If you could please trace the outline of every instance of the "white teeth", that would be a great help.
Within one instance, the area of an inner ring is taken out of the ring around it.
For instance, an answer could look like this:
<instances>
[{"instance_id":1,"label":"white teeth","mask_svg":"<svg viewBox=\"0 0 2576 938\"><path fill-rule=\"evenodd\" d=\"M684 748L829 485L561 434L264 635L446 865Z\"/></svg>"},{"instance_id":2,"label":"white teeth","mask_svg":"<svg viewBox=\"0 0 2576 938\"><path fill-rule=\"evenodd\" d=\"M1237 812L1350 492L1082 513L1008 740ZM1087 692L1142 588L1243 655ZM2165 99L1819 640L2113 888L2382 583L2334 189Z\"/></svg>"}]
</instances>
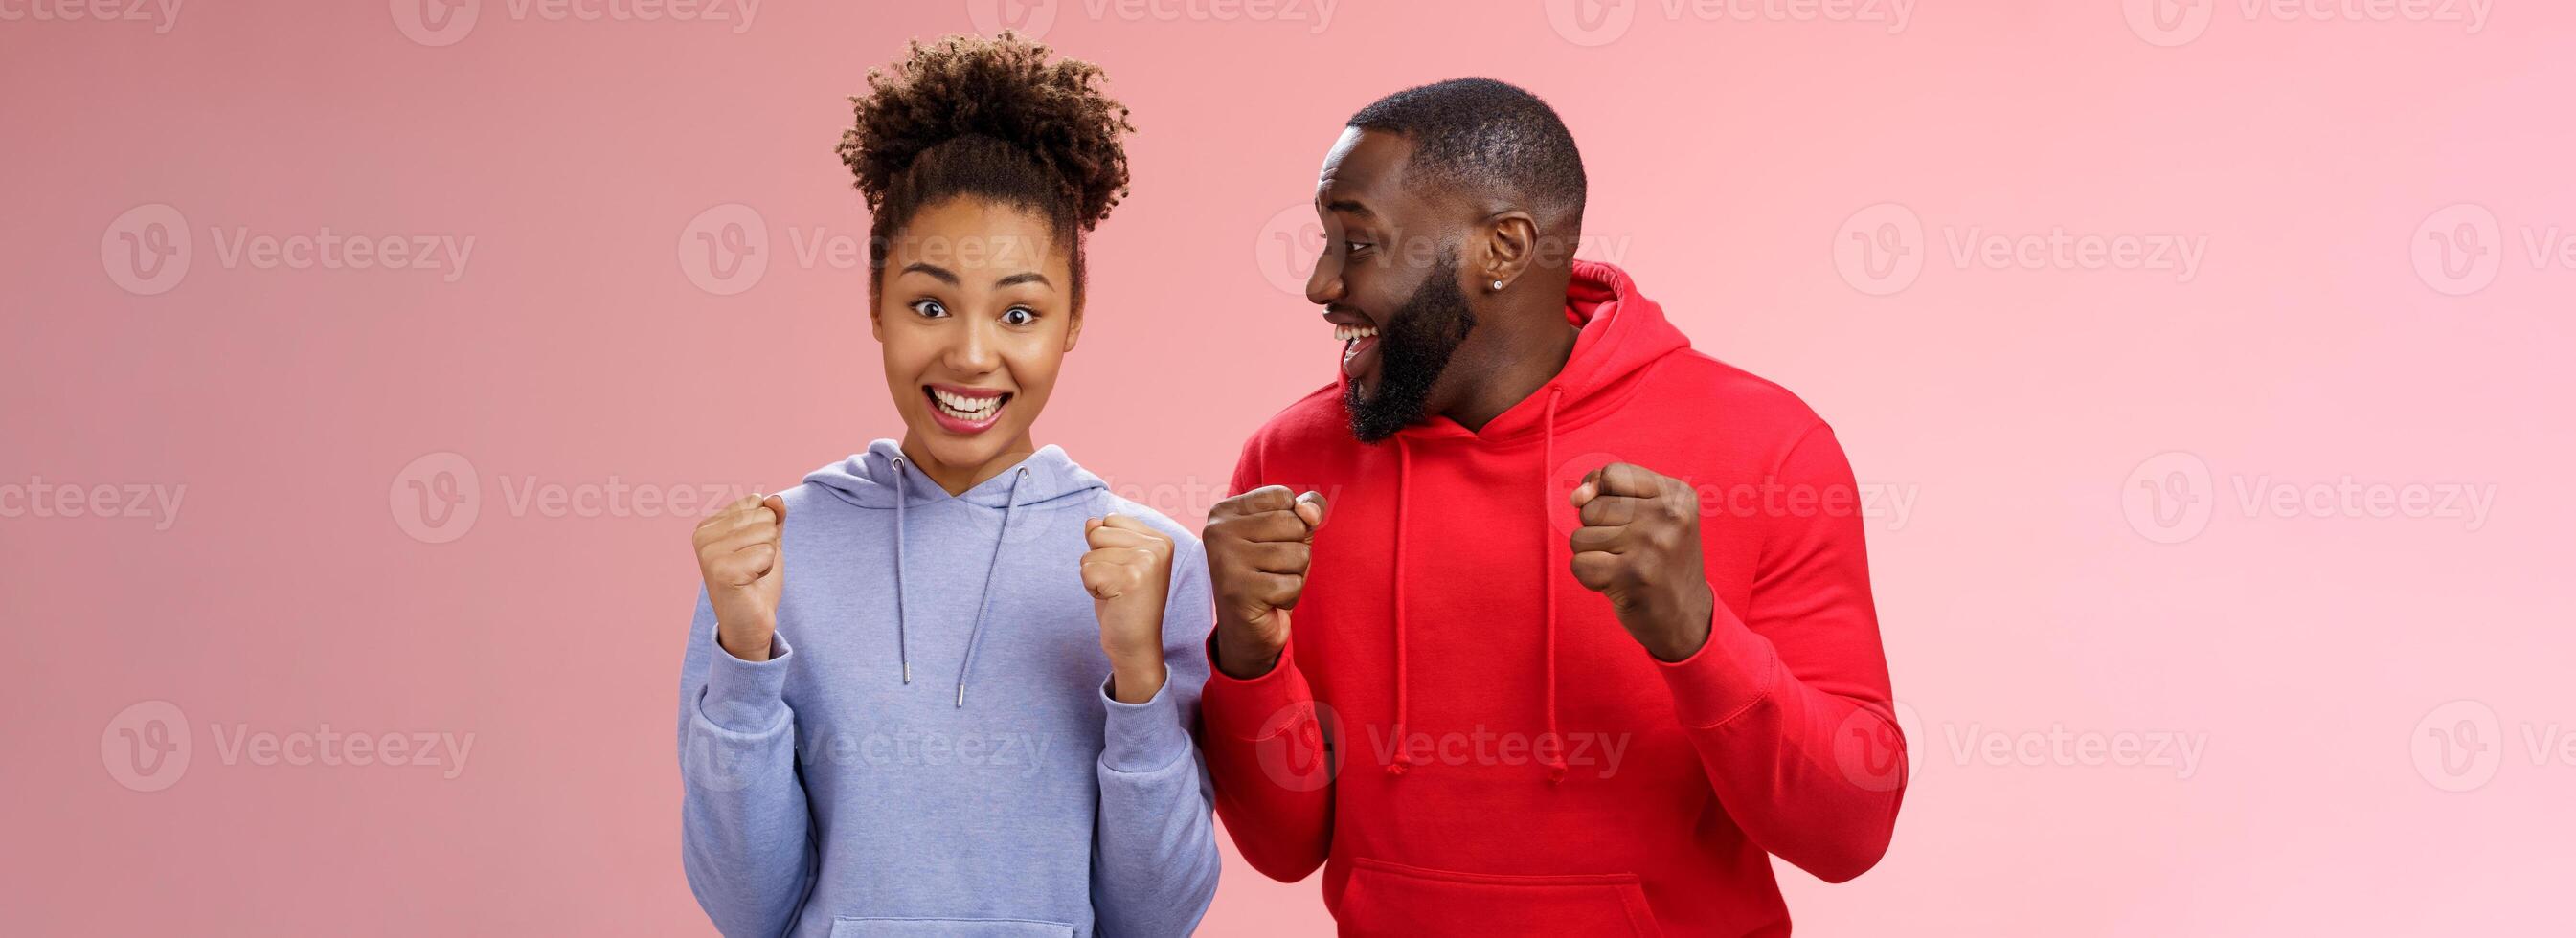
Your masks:
<instances>
[{"instance_id":1,"label":"white teeth","mask_svg":"<svg viewBox=\"0 0 2576 938\"><path fill-rule=\"evenodd\" d=\"M932 393L942 410L962 420L978 421L990 416L1002 401L1002 397L968 397L932 388Z\"/></svg>"},{"instance_id":2,"label":"white teeth","mask_svg":"<svg viewBox=\"0 0 2576 938\"><path fill-rule=\"evenodd\" d=\"M1336 324L1335 333L1336 341L1350 342L1357 339L1375 336L1378 330L1374 327L1364 327L1348 325Z\"/></svg>"}]
</instances>

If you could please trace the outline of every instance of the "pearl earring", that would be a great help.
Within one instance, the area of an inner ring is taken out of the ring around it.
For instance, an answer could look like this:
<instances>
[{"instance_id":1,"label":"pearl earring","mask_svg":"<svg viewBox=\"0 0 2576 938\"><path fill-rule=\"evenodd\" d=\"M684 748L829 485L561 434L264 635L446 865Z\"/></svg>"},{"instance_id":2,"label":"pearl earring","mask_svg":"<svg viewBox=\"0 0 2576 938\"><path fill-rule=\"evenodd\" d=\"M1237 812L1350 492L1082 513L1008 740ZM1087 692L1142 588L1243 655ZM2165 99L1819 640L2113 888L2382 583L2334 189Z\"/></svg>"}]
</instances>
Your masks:
<instances>
[{"instance_id":1,"label":"pearl earring","mask_svg":"<svg viewBox=\"0 0 2576 938\"><path fill-rule=\"evenodd\" d=\"M1497 291L1501 290L1503 287L1503 282L1498 279L1491 281L1491 289Z\"/></svg>"}]
</instances>

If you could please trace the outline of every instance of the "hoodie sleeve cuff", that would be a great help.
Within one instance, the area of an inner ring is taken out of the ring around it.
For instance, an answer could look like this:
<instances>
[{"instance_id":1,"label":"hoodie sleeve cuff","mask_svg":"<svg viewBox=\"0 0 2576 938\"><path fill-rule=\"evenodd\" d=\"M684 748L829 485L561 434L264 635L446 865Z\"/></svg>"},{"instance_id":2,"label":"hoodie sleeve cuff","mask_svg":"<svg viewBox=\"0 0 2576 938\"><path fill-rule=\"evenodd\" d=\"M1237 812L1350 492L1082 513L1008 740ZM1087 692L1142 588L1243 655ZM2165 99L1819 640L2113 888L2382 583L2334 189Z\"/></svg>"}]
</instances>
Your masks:
<instances>
[{"instance_id":1,"label":"hoodie sleeve cuff","mask_svg":"<svg viewBox=\"0 0 2576 938\"><path fill-rule=\"evenodd\" d=\"M1108 693L1108 680L1102 683L1099 695L1105 710L1104 746L1100 760L1105 769L1122 773L1148 773L1170 766L1189 752L1189 738L1181 724L1167 669L1167 677L1162 687L1145 702L1133 704L1118 701Z\"/></svg>"},{"instance_id":2,"label":"hoodie sleeve cuff","mask_svg":"<svg viewBox=\"0 0 2576 938\"><path fill-rule=\"evenodd\" d=\"M1293 636L1282 649L1275 665L1267 673L1250 679L1236 679L1216 667L1212 634L1204 649L1209 657L1209 675L1200 700L1201 719L1206 732L1244 741L1257 741L1285 733L1302 721L1290 718L1296 713L1311 713L1313 697L1307 680L1295 664Z\"/></svg>"},{"instance_id":3,"label":"hoodie sleeve cuff","mask_svg":"<svg viewBox=\"0 0 2576 938\"><path fill-rule=\"evenodd\" d=\"M771 655L766 661L746 661L717 646L709 662L706 686L699 704L701 715L718 729L748 735L765 733L777 727L789 714L783 699L783 688L793 651L783 635L773 635Z\"/></svg>"},{"instance_id":4,"label":"hoodie sleeve cuff","mask_svg":"<svg viewBox=\"0 0 2576 938\"><path fill-rule=\"evenodd\" d=\"M1780 662L1770 641L1745 625L1723 602L1715 603L1708 640L1696 653L1678 662L1655 661L1674 699L1677 715L1686 727L1701 729L1718 727L1761 702L1770 693Z\"/></svg>"}]
</instances>

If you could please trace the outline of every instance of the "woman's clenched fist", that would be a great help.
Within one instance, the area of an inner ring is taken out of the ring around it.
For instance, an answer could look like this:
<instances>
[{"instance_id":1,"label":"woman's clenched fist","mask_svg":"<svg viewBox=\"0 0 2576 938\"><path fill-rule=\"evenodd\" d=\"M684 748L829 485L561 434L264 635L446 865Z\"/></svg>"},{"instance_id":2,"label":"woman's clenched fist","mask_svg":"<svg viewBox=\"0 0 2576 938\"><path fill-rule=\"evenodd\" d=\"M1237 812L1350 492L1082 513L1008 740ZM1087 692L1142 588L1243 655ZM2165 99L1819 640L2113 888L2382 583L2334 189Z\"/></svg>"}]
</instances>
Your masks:
<instances>
[{"instance_id":1,"label":"woman's clenched fist","mask_svg":"<svg viewBox=\"0 0 2576 938\"><path fill-rule=\"evenodd\" d=\"M726 505L701 522L693 532L693 543L711 606L717 620L719 644L725 651L745 661L769 660L783 581L784 560L781 537L786 510L780 496L755 494Z\"/></svg>"},{"instance_id":2,"label":"woman's clenched fist","mask_svg":"<svg viewBox=\"0 0 2576 938\"><path fill-rule=\"evenodd\" d=\"M1174 552L1174 541L1135 518L1114 514L1086 520L1087 551L1079 560L1083 586L1094 598L1102 645L1112 665L1112 697L1126 703L1144 703L1158 692L1166 679L1162 627Z\"/></svg>"}]
</instances>

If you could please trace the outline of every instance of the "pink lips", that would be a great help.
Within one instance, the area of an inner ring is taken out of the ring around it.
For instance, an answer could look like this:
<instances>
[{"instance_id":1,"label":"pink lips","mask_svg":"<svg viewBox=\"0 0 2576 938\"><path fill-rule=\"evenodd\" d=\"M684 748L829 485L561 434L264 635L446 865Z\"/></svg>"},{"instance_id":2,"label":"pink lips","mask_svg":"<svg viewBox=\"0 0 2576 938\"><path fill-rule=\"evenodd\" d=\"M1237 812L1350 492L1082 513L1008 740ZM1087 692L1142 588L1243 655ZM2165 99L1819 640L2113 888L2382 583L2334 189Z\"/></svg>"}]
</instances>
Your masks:
<instances>
[{"instance_id":1,"label":"pink lips","mask_svg":"<svg viewBox=\"0 0 2576 938\"><path fill-rule=\"evenodd\" d=\"M924 387L924 395L932 420L942 429L955 434L970 435L985 431L996 425L1008 403L1010 393L996 389L967 387L943 384L933 384ZM982 417L961 417L940 400L940 393L974 402L995 401L989 408L985 408Z\"/></svg>"}]
</instances>

